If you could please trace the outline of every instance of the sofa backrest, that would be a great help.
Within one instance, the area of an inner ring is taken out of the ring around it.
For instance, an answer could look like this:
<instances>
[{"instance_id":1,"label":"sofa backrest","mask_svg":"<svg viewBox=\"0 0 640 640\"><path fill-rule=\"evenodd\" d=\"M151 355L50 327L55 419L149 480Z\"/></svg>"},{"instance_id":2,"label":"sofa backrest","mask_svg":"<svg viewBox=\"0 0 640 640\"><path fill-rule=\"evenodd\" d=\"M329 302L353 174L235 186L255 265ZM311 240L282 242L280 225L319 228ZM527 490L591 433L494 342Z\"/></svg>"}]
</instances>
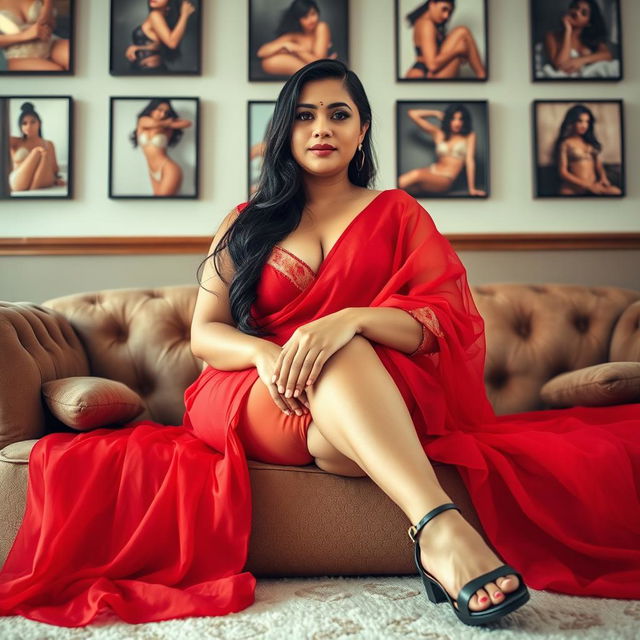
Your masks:
<instances>
[{"instance_id":1,"label":"sofa backrest","mask_svg":"<svg viewBox=\"0 0 640 640\"><path fill-rule=\"evenodd\" d=\"M190 348L190 326L197 290L196 284L148 289L114 289L55 298L40 305L0 303L0 347L3 357L0 366L0 428L5 444L11 441L10 430L20 425L25 437L37 439L54 427L40 403L40 384L52 379L89 374L121 381L140 394L147 408L137 419L151 419L167 425L182 425L184 390L200 373L203 363L192 355ZM605 361L640 360L640 291L610 287L591 287L564 285L493 284L471 288L485 325L487 348L485 382L489 398L497 414L543 409L539 395L540 387L554 375Z\"/></svg>"}]
</instances>

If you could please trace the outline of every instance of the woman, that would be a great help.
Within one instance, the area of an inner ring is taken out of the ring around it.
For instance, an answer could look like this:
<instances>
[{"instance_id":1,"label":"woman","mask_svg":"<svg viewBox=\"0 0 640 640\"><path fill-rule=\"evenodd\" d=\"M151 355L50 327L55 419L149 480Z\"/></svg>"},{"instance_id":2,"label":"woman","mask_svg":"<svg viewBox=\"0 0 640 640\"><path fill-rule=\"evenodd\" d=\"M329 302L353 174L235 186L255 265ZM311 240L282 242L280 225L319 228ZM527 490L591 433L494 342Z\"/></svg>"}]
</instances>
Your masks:
<instances>
[{"instance_id":1,"label":"woman","mask_svg":"<svg viewBox=\"0 0 640 640\"><path fill-rule=\"evenodd\" d=\"M69 69L69 39L52 36L55 23L53 0L34 0L29 5L22 0L0 0L0 46L6 60L8 71L65 71Z\"/></svg>"},{"instance_id":2,"label":"woman","mask_svg":"<svg viewBox=\"0 0 640 640\"><path fill-rule=\"evenodd\" d=\"M485 352L483 322L473 302L462 263L419 203L400 189L370 190L375 173L371 142L371 110L359 78L341 62L320 59L288 78L276 101L259 187L253 198L231 209L216 232L203 268L191 326L191 351L208 364L186 391L183 425L169 426L147 421L80 434L54 433L39 439L30 452L26 515L0 574L0 610L70 627L89 623L105 605L129 622L230 613L254 603L255 579L244 569L251 530L251 496L247 456L275 464L315 464L332 474L368 475L407 513L418 566L431 601L445 601L466 624L484 624L520 607L529 596L524 583L567 593L629 598L640 597L638 465L640 458L640 407L636 405L589 410L583 408L495 417L485 394L483 376ZM431 460L457 465L491 541L521 572L503 564L458 511L433 474Z\"/></svg>"},{"instance_id":3,"label":"woman","mask_svg":"<svg viewBox=\"0 0 640 640\"><path fill-rule=\"evenodd\" d=\"M426 192L441 193L449 191L462 169L466 165L469 194L473 196L486 196L486 191L475 188L475 175L476 171L475 156L477 137L472 129L471 114L463 104L452 104L444 112L430 109L410 109L407 114L420 128L432 136L435 143L436 162L427 167L414 169L399 176L398 183L399 187L415 194ZM428 122L427 117L435 117L443 122L440 128Z\"/></svg>"},{"instance_id":4,"label":"woman","mask_svg":"<svg viewBox=\"0 0 640 640\"><path fill-rule=\"evenodd\" d=\"M133 44L126 48L125 56L131 63L131 69L137 71L168 71L166 62L172 62L178 59L180 55L179 46L184 36L189 18L196 10L194 4L187 0L148 0L149 14L143 22L135 28L132 34Z\"/></svg>"},{"instance_id":5,"label":"woman","mask_svg":"<svg viewBox=\"0 0 640 640\"><path fill-rule=\"evenodd\" d=\"M333 59L337 58L337 52L328 53L332 47L330 27L327 22L320 20L320 10L317 3L313 0L294 0L291 4L282 14L276 33L277 38L264 44L258 49L256 55L261 61L261 67L266 73L274 75L291 75L310 62L318 59L327 58Z\"/></svg>"},{"instance_id":6,"label":"woman","mask_svg":"<svg viewBox=\"0 0 640 640\"><path fill-rule=\"evenodd\" d=\"M602 145L596 137L594 128L596 120L591 111L585 105L576 105L567 110L554 145L554 158L558 171L558 176L560 183L558 191L559 195L618 195L622 193L620 188L611 184L607 176L601 159Z\"/></svg>"},{"instance_id":7,"label":"woman","mask_svg":"<svg viewBox=\"0 0 640 640\"><path fill-rule=\"evenodd\" d=\"M21 133L21 137L10 136L10 152L12 163L12 169L8 178L10 188L12 192L40 189L56 186L63 186L67 183L61 178L60 171L57 161L54 143L42 137L42 121L32 102L26 102L21 105L21 110L18 120L18 126Z\"/></svg>"},{"instance_id":8,"label":"woman","mask_svg":"<svg viewBox=\"0 0 640 640\"><path fill-rule=\"evenodd\" d=\"M167 153L166 148L177 145L183 134L182 130L193 125L191 120L179 118L168 99L154 99L137 115L137 127L130 137L133 147L140 145L147 162L152 189L155 196L172 196L177 194L180 188L182 180L182 169Z\"/></svg>"},{"instance_id":9,"label":"woman","mask_svg":"<svg viewBox=\"0 0 640 640\"><path fill-rule=\"evenodd\" d=\"M477 45L471 32L466 26L459 26L446 33L446 24L450 18L455 7L455 0L428 0L406 15L409 26L413 28L413 39L417 60L404 76L408 78L447 79L459 77L459 69L463 63L468 62L477 78L486 79L486 71L479 54Z\"/></svg>"},{"instance_id":10,"label":"woman","mask_svg":"<svg viewBox=\"0 0 640 640\"><path fill-rule=\"evenodd\" d=\"M542 67L541 77L619 77L619 61L614 59L608 47L606 26L599 7L595 0L573 0L569 5L568 11L561 15L562 26L559 30L546 32L544 39L545 54L550 62Z\"/></svg>"}]
</instances>

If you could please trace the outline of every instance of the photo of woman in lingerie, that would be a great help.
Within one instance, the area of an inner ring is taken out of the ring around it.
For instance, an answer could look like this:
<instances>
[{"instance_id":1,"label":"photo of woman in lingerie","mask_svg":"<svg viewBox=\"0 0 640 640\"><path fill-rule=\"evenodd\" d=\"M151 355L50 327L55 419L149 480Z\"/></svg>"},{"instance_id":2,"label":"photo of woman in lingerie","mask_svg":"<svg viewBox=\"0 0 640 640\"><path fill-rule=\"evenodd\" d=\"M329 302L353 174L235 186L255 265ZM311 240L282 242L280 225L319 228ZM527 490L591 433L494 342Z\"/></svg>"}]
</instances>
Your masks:
<instances>
[{"instance_id":1,"label":"photo of woman in lingerie","mask_svg":"<svg viewBox=\"0 0 640 640\"><path fill-rule=\"evenodd\" d=\"M247 168L249 189L248 190L248 198L256 191L258 184L263 162L265 150L265 145L264 141L269 126L270 126L274 105L274 101L249 101L248 106L248 138L249 146L247 155L248 161Z\"/></svg>"},{"instance_id":2,"label":"photo of woman in lingerie","mask_svg":"<svg viewBox=\"0 0 640 640\"><path fill-rule=\"evenodd\" d=\"M486 81L488 76L487 33L487 11L486 0L467 0L456 4L455 0L427 0L416 6L415 0L396 0L396 76L398 81L439 80Z\"/></svg>"},{"instance_id":3,"label":"photo of woman in lingerie","mask_svg":"<svg viewBox=\"0 0 640 640\"><path fill-rule=\"evenodd\" d=\"M249 81L285 79L311 61L324 58L339 59L348 64L348 0L322 0L318 2L314 0L250 0Z\"/></svg>"},{"instance_id":4,"label":"photo of woman in lingerie","mask_svg":"<svg viewBox=\"0 0 640 640\"><path fill-rule=\"evenodd\" d=\"M12 125L11 130L16 134L9 137L10 170L7 178L10 197L47 198L70 198L69 181L70 117L71 97L14 97L2 99L3 107Z\"/></svg>"},{"instance_id":5,"label":"photo of woman in lingerie","mask_svg":"<svg viewBox=\"0 0 640 640\"><path fill-rule=\"evenodd\" d=\"M462 103L443 103L437 102L421 103L398 101L396 105L397 130L398 186L415 197L488 197L489 160L488 145L488 117L486 101L473 101ZM426 165L425 156L432 160Z\"/></svg>"},{"instance_id":6,"label":"photo of woman in lingerie","mask_svg":"<svg viewBox=\"0 0 640 640\"><path fill-rule=\"evenodd\" d=\"M577 103L569 103L565 101L533 101L535 132L536 196L590 197L595 196L623 196L625 192L622 105L622 101L599 100Z\"/></svg>"},{"instance_id":7,"label":"photo of woman in lingerie","mask_svg":"<svg viewBox=\"0 0 640 640\"><path fill-rule=\"evenodd\" d=\"M325 510L334 540L370 537L357 567L380 568L371 532L395 546L394 528L421 590L391 587L412 601L406 610L422 632L435 618L447 634L404 633L376 621L351 638L394 637L508 638L568 638L560 622L573 625L590 603L566 603L560 618L545 591L592 598L640 599L639 521L640 403L572 407L497 414L487 395L487 331L469 283L472 277L428 210L401 188L376 189L377 164L372 131L378 120L359 76L338 60L321 59L293 74L278 94L267 136L261 180L250 201L233 199L211 211L209 246L194 274L198 285L169 297L161 291L126 299L122 311L106 296L84 296L78 302L77 322L100 305L104 344L128 352L135 348L136 301L151 307L138 323L138 333L155 313L172 352L162 360L184 379L182 425L143 419L84 432L44 434L31 450L24 519L0 575L0 616L18 615L58 626L84 627L107 614L134 624L183 618L232 615L257 605L259 614L283 608L255 592L264 574L247 568L258 500L275 523L283 512L296 529L263 553L289 555L292 536L328 535ZM258 497L251 462L260 463L287 477L266 506L266 490ZM402 518L385 529L369 507L388 498ZM257 637L253 627L232 618L201 621L205 625L241 630L234 637ZM369 598L350 605L360 621L390 601ZM302 571L320 573L306 558L308 539L295 548ZM132 361L136 381L150 372L140 355ZM327 502L344 491L352 496L329 512ZM514 331L524 309L513 309L513 321L497 331ZM342 525L338 519L354 502L359 511ZM314 637L335 638L334 628L326 627ZM310 637L283 627L280 637ZM352 561L342 541L341 564ZM594 639L606 629L596 617ZM295 510L304 499L312 501L303 513ZM362 531L346 533L356 518Z\"/></svg>"},{"instance_id":8,"label":"photo of woman in lingerie","mask_svg":"<svg viewBox=\"0 0 640 640\"><path fill-rule=\"evenodd\" d=\"M111 98L111 130L110 197L197 197L197 128L199 103L197 98L151 98ZM135 122L133 131L126 123Z\"/></svg>"},{"instance_id":9,"label":"photo of woman in lingerie","mask_svg":"<svg viewBox=\"0 0 640 640\"><path fill-rule=\"evenodd\" d=\"M111 75L120 75L159 74L164 75L183 74L200 74L200 49L201 13L199 0L112 0L111 11L111 40L110 71Z\"/></svg>"},{"instance_id":10,"label":"photo of woman in lingerie","mask_svg":"<svg viewBox=\"0 0 640 640\"><path fill-rule=\"evenodd\" d=\"M622 76L622 48L620 22L620 0L574 0L559 2L555 0L531 0L531 30L533 47L532 60L532 80L620 80Z\"/></svg>"},{"instance_id":11,"label":"photo of woman in lingerie","mask_svg":"<svg viewBox=\"0 0 640 640\"><path fill-rule=\"evenodd\" d=\"M0 0L0 73L25 74L54 74L67 75L73 72L71 56L71 45L73 29L73 0Z\"/></svg>"}]
</instances>

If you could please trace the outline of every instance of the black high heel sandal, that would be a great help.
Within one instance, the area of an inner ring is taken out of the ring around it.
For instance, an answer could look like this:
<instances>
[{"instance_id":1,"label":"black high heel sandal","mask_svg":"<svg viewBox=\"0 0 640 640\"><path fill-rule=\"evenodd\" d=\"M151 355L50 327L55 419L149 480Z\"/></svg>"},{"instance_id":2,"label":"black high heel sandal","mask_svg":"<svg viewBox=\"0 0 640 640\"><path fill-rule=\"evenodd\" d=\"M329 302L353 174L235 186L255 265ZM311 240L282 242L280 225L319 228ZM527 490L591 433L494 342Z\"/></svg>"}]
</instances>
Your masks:
<instances>
[{"instance_id":1,"label":"black high heel sandal","mask_svg":"<svg viewBox=\"0 0 640 640\"><path fill-rule=\"evenodd\" d=\"M444 588L436 579L426 572L421 562L418 535L422 529L429 521L442 512L449 509L454 509L461 511L459 507L453 503L445 503L433 509L422 518L417 525L412 525L408 530L409 536L414 543L415 561L418 571L421 576L429 600L435 604L448 601L457 617L464 623L468 625L479 625L492 622L524 605L530 598L529 592L520 575L513 567L505 564L470 581L461 588L456 601L458 605L457 609L452 599ZM519 586L515 591L505 594L505 601L482 611L470 611L468 607L469 601L478 589L483 588L486 583L493 582L498 578L512 573L519 578Z\"/></svg>"}]
</instances>

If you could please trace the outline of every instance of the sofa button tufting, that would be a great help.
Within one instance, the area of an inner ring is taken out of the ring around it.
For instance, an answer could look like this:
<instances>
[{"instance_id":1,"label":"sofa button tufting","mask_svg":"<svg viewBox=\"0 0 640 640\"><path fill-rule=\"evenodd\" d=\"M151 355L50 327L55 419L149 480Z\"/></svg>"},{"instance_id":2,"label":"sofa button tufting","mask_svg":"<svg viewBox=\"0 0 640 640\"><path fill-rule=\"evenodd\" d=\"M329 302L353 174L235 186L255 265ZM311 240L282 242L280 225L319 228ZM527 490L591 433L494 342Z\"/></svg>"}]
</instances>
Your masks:
<instances>
[{"instance_id":1,"label":"sofa button tufting","mask_svg":"<svg viewBox=\"0 0 640 640\"><path fill-rule=\"evenodd\" d=\"M586 333L590 326L590 321L588 317L583 315L574 316L573 323L576 329L580 333Z\"/></svg>"}]
</instances>

